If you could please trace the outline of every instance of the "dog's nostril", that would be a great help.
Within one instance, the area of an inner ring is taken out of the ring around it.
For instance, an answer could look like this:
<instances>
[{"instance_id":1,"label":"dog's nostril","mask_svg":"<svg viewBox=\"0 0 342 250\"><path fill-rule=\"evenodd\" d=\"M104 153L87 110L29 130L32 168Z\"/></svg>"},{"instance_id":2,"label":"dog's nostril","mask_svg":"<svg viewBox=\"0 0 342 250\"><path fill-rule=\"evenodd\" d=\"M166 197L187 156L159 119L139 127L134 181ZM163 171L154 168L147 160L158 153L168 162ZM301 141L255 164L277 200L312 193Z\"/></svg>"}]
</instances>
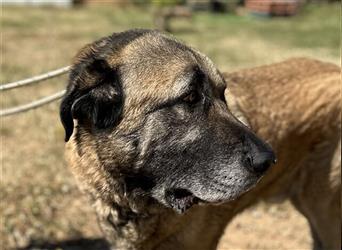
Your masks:
<instances>
[{"instance_id":1,"label":"dog's nostril","mask_svg":"<svg viewBox=\"0 0 342 250\"><path fill-rule=\"evenodd\" d=\"M263 152L261 153L260 153L254 157L253 158L253 168L254 168L256 172L261 173L265 172L270 167L272 163L276 160L273 152Z\"/></svg>"},{"instance_id":2,"label":"dog's nostril","mask_svg":"<svg viewBox=\"0 0 342 250\"><path fill-rule=\"evenodd\" d=\"M253 155L252 159L249 157L246 158L247 163L252 170L257 173L261 174L267 171L273 162L273 165L276 161L276 159L274 154L272 151L268 151L266 152L261 152L257 154Z\"/></svg>"},{"instance_id":3,"label":"dog's nostril","mask_svg":"<svg viewBox=\"0 0 342 250\"><path fill-rule=\"evenodd\" d=\"M268 170L268 169L271 165L271 162L267 161L266 162L256 165L253 166L256 172L261 173L263 173Z\"/></svg>"}]
</instances>

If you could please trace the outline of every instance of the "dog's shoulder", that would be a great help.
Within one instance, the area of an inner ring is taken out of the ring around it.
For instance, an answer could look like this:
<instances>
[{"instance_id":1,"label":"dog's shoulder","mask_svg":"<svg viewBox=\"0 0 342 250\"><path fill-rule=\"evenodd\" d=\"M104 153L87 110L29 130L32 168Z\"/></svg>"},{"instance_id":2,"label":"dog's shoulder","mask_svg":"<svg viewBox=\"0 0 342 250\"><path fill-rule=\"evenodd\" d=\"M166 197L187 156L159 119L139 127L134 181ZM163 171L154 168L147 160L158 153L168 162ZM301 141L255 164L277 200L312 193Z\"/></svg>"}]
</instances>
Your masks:
<instances>
[{"instance_id":1,"label":"dog's shoulder","mask_svg":"<svg viewBox=\"0 0 342 250\"><path fill-rule=\"evenodd\" d=\"M223 74L226 80L232 84L237 83L240 85L247 84L251 87L254 85L258 85L263 84L270 85L282 83L282 84L294 82L294 80L301 80L305 78L315 77L329 73L339 74L340 69L337 65L330 63L308 58L290 58L290 59L280 62L241 70L233 72L228 72Z\"/></svg>"},{"instance_id":2,"label":"dog's shoulder","mask_svg":"<svg viewBox=\"0 0 342 250\"><path fill-rule=\"evenodd\" d=\"M294 58L278 63L241 70L230 73L225 73L224 76L228 86L229 91L236 101L249 122L256 129L261 129L266 124L271 123L277 129L277 133L284 132L290 129L298 131L310 131L314 129L336 131L340 124L339 113L341 111L340 67L333 64L305 58ZM271 131L265 131L266 135Z\"/></svg>"}]
</instances>

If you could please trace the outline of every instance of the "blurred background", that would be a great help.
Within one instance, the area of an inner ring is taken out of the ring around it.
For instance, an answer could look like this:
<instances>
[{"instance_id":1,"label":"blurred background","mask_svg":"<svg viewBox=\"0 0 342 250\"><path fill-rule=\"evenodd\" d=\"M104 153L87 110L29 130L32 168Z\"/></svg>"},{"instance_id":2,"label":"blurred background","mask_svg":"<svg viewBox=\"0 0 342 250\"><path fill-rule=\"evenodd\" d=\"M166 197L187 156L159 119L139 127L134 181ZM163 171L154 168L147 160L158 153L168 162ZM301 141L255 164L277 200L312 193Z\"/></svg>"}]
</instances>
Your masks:
<instances>
[{"instance_id":1,"label":"blurred background","mask_svg":"<svg viewBox=\"0 0 342 250\"><path fill-rule=\"evenodd\" d=\"M252 0L197 0L170 0L166 1L128 0L2 0L1 13L1 83L16 81L68 65L75 54L81 47L103 36L133 28L157 28L171 33L181 40L207 54L221 71L232 71L242 68L275 62L291 57L309 57L340 64L340 1ZM0 235L0 249L109 249L102 240L95 217L86 199L81 196L63 159L64 143L64 132L58 117L58 101L38 109L7 117L1 118L1 175L0 192L1 196L0 211L1 220ZM311 249L311 241L306 221L286 202L271 205L263 202L239 215L228 228L220 244L220 249ZM66 75L39 84L0 93L0 101L2 109L24 104L64 89L66 82Z\"/></svg>"}]
</instances>

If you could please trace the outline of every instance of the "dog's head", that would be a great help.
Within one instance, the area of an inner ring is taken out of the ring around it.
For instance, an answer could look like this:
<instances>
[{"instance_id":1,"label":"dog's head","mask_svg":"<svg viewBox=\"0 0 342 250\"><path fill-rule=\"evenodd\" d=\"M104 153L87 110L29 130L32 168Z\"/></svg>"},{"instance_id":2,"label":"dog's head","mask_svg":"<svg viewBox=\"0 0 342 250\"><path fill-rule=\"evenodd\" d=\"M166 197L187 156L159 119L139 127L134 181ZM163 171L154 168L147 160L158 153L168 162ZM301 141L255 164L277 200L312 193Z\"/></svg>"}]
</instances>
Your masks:
<instances>
[{"instance_id":1,"label":"dog's head","mask_svg":"<svg viewBox=\"0 0 342 250\"><path fill-rule=\"evenodd\" d=\"M66 94L61 105L61 117L66 133L66 142L73 134L72 141L77 149L72 153L85 160L90 152L97 160L98 165L94 174L94 178L99 175L106 176L101 180L111 186L111 192L119 192L115 189L121 187L126 196L149 197L158 202L181 212L198 202L219 202L232 200L252 187L267 170L274 158L271 148L258 138L245 126L234 117L227 106L224 93L226 84L222 76L206 56L159 32L148 30L134 30L111 35L85 47L77 56L73 65ZM94 167L86 163L81 168L80 173ZM95 187L102 193L104 183L95 183Z\"/></svg>"}]
</instances>

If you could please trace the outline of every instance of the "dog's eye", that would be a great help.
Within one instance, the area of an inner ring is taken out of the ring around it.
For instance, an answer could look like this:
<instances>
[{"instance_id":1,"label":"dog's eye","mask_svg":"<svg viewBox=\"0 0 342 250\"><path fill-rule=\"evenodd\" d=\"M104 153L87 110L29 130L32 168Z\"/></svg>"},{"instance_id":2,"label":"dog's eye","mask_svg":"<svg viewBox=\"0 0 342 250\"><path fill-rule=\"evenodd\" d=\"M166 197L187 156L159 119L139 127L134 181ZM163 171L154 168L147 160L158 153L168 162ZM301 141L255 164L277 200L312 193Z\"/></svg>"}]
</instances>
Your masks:
<instances>
[{"instance_id":1,"label":"dog's eye","mask_svg":"<svg viewBox=\"0 0 342 250\"><path fill-rule=\"evenodd\" d=\"M184 97L183 98L182 100L186 103L189 104L195 104L200 101L201 97L199 93L196 91L194 90L192 91Z\"/></svg>"}]
</instances>

